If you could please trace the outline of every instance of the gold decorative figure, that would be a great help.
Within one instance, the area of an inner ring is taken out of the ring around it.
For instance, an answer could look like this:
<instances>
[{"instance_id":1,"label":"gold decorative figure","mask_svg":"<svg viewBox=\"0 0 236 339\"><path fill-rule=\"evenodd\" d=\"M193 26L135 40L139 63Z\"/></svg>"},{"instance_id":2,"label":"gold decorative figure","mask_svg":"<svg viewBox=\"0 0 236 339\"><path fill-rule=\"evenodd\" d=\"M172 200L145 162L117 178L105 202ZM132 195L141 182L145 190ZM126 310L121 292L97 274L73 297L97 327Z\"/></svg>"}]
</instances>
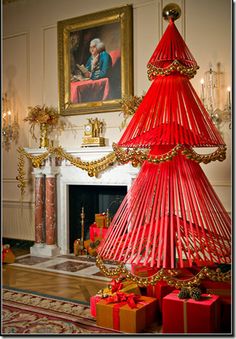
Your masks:
<instances>
[{"instance_id":1,"label":"gold decorative figure","mask_svg":"<svg viewBox=\"0 0 236 339\"><path fill-rule=\"evenodd\" d=\"M104 123L97 118L89 118L87 123L84 126L84 136L82 140L82 147L93 146L105 146L105 138L100 135L104 132L103 131Z\"/></svg>"}]
</instances>

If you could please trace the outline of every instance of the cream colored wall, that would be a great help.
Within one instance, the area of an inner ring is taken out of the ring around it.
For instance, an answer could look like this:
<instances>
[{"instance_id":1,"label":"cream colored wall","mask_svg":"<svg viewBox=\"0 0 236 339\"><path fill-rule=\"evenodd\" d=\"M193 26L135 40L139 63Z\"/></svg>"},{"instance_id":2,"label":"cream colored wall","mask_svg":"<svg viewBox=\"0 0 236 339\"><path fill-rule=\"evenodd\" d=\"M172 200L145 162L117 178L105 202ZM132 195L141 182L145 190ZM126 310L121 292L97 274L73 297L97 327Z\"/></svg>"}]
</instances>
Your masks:
<instances>
[{"instance_id":1,"label":"cream colored wall","mask_svg":"<svg viewBox=\"0 0 236 339\"><path fill-rule=\"evenodd\" d=\"M27 114L27 106L40 104L57 105L58 101L57 46L57 21L74 17L128 4L133 4L134 26L134 93L139 95L148 90L150 83L147 78L146 71L146 65L166 26L161 15L162 6L172 1L158 0L136 0L132 1L110 0L19 0L3 6L3 88L15 98L15 103L21 127L19 145L26 147L36 147L37 143L32 140L27 123L22 121ZM196 90L200 92L200 80L211 62L214 68L219 61L225 76L225 86L222 90L221 106L226 99L226 88L231 85L231 0L175 0L182 8L182 16L177 25L192 53L198 62L200 69L192 82ZM33 210L34 196L32 186L31 168L26 169L27 176L29 183L23 203L19 201L20 196L15 178L17 174L17 154L15 144L9 152L3 151L3 237L34 240L34 225ZM228 212L231 212L231 173L230 169L231 159L231 138L230 131L225 127L224 137L228 147L228 159L222 163L213 163L203 167ZM58 141L64 147L79 147L81 143L83 125L87 121L88 115L69 117L69 121L75 126L73 131L65 130ZM105 137L109 139L109 144L119 139L122 133L119 129L122 119L120 112L96 114L98 118L105 120L107 128Z\"/></svg>"}]
</instances>

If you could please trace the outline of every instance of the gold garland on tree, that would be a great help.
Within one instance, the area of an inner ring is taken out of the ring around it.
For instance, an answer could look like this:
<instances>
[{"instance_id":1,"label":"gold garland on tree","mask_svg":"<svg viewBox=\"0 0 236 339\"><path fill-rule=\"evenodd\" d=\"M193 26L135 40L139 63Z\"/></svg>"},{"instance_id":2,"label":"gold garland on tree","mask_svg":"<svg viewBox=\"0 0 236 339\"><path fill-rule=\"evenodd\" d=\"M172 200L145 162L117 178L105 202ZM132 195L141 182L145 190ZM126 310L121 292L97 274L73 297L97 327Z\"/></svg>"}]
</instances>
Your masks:
<instances>
[{"instance_id":1,"label":"gold garland on tree","mask_svg":"<svg viewBox=\"0 0 236 339\"><path fill-rule=\"evenodd\" d=\"M155 274L151 276L147 277L140 277L133 274L122 264L119 265L115 268L106 268L100 256L96 256L96 265L104 275L110 278L117 278L121 276L136 283L139 287L145 287L149 285L155 285L158 281L162 280L166 281L167 285L173 286L177 289L181 289L183 287L192 287L200 285L201 281L202 280L207 278L211 280L220 282L225 281L229 281L231 278L231 271L227 271L226 273L222 273L220 269L218 268L215 270L204 267L194 276L190 278L186 279L178 279L177 277L179 273L178 270L162 269Z\"/></svg>"},{"instance_id":2,"label":"gold garland on tree","mask_svg":"<svg viewBox=\"0 0 236 339\"><path fill-rule=\"evenodd\" d=\"M200 154L196 153L193 149L180 144L176 145L173 149L164 154L156 156L150 155L149 156L148 151L144 151L140 149L135 148L131 149L127 148L125 151L120 147L117 144L113 143L113 149L116 155L117 161L123 164L127 164L125 163L131 162L134 167L140 165L146 160L152 163L159 163L172 160L173 157L177 156L179 149L182 153L187 158L195 161L199 163L203 162L204 164L208 164L209 162L218 160L221 161L225 160L226 156L226 145L219 146L217 150L210 154Z\"/></svg>"},{"instance_id":3,"label":"gold garland on tree","mask_svg":"<svg viewBox=\"0 0 236 339\"><path fill-rule=\"evenodd\" d=\"M153 80L155 78L159 75L166 76L172 73L173 72L180 72L178 73L186 75L190 78L194 77L194 76L199 68L199 66L197 66L187 67L181 64L178 60L174 60L168 67L164 68L159 68L151 64L148 64L147 67L148 70L147 71L149 80Z\"/></svg>"}]
</instances>

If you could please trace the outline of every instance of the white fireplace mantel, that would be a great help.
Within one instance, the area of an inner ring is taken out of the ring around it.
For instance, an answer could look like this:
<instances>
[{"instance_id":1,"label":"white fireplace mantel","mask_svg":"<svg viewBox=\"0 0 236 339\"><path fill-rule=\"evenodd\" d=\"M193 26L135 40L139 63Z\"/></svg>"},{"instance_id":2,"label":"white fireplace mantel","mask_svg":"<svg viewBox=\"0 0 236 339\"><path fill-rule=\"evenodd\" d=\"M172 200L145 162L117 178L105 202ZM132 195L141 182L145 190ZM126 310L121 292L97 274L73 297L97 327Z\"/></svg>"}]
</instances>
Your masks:
<instances>
[{"instance_id":1,"label":"white fireplace mantel","mask_svg":"<svg viewBox=\"0 0 236 339\"><path fill-rule=\"evenodd\" d=\"M134 168L131 164L121 165L116 164L108 168L99 174L98 177L90 177L87 172L76 167L66 160L62 161L59 166L54 160L49 158L46 161L44 166L39 169L35 168L33 174L37 175L40 172L44 174L52 173L56 175L57 181L57 243L60 249L60 254L69 254L69 185L99 185L106 186L110 185L115 186L125 186L129 189L139 170L138 168ZM74 157L78 157L83 161L91 161L100 159L112 152L112 147L85 147L84 148L64 149L65 152L70 153ZM25 151L33 155L38 155L44 153L47 149L29 149L25 148Z\"/></svg>"}]
</instances>

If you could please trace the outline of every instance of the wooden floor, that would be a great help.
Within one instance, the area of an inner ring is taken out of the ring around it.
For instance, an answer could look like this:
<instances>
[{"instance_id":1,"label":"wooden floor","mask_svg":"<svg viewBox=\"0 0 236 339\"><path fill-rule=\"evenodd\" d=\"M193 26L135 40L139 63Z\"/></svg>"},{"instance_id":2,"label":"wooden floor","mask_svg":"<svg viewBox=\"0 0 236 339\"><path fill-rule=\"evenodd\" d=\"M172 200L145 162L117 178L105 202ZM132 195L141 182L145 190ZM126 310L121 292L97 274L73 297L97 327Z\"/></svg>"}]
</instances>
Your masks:
<instances>
[{"instance_id":1,"label":"wooden floor","mask_svg":"<svg viewBox=\"0 0 236 339\"><path fill-rule=\"evenodd\" d=\"M19 267L11 266L7 264L2 264L2 280L3 286L7 286L13 288L21 289L48 295L61 297L67 299L89 302L90 296L95 295L97 291L105 287L107 283L98 280L75 277L69 275L63 274L54 273Z\"/></svg>"}]
</instances>

